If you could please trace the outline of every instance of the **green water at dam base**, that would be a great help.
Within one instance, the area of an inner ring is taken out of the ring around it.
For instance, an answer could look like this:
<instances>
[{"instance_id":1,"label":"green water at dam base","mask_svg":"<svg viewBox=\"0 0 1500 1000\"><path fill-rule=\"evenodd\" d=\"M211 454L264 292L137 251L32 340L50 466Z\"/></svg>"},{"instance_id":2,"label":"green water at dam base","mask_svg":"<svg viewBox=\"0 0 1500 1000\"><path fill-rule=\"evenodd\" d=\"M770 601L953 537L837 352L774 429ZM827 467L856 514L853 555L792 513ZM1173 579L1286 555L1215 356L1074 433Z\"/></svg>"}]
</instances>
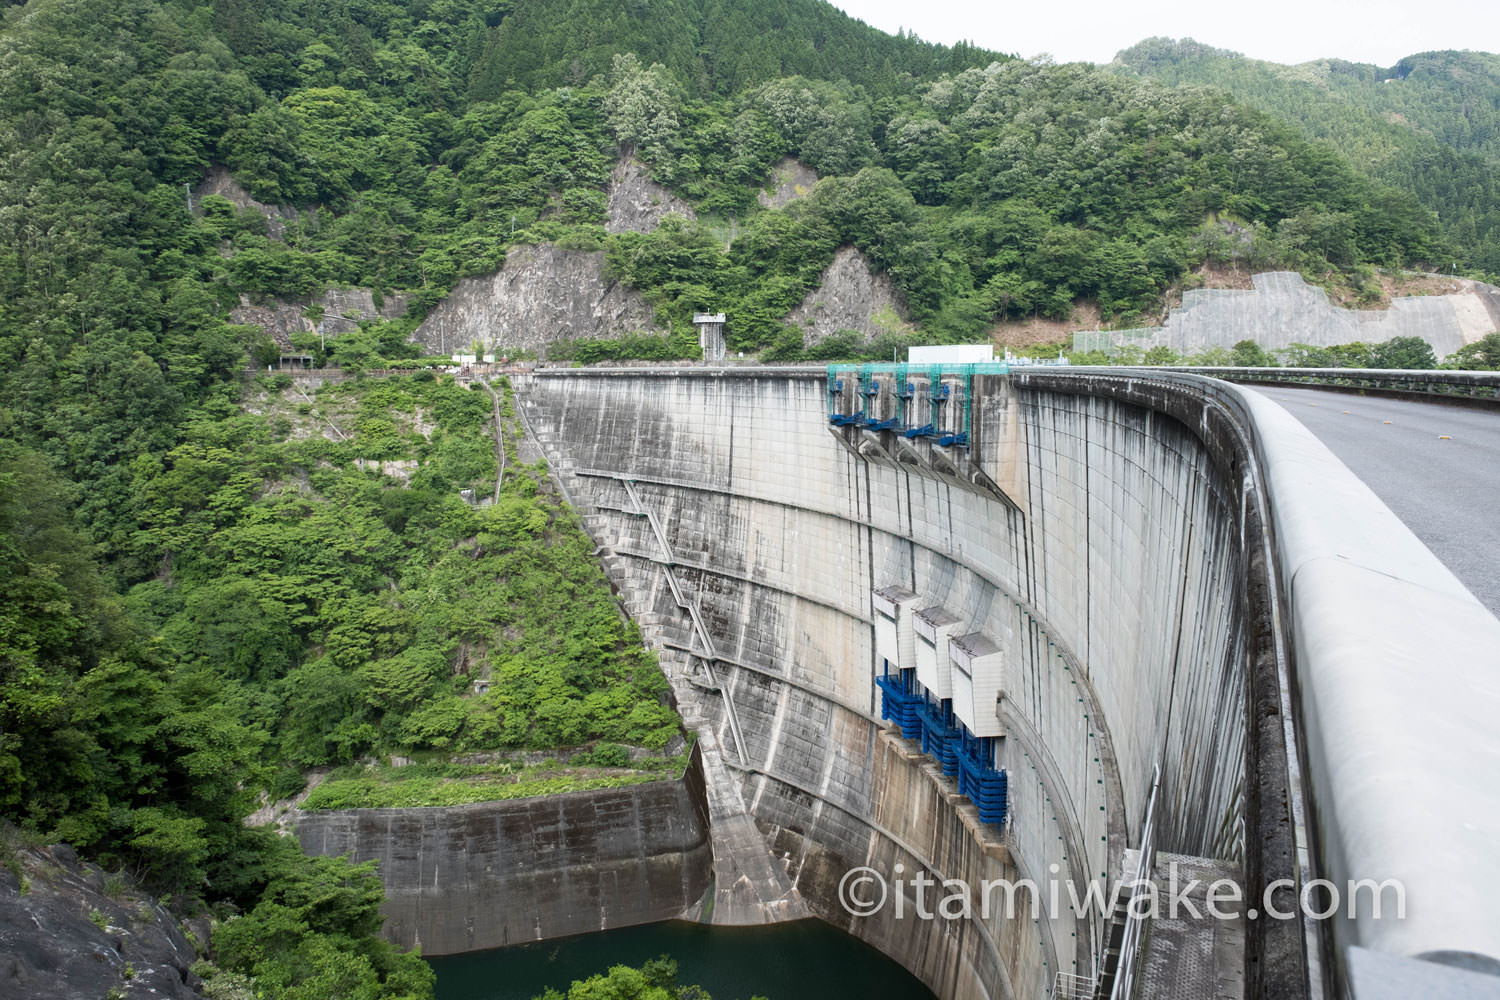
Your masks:
<instances>
[{"instance_id":1,"label":"green water at dam base","mask_svg":"<svg viewBox=\"0 0 1500 1000\"><path fill-rule=\"evenodd\" d=\"M678 962L680 984L701 986L716 1000L747 1000L756 995L772 1000L799 1000L810 997L870 1000L934 1000L933 994L904 968L869 945L816 919L749 927L728 927L677 921L624 928L499 949L428 959L437 974L436 1000L531 1000L549 987L565 993L572 980L583 979L619 964L636 966L665 954Z\"/></svg>"}]
</instances>

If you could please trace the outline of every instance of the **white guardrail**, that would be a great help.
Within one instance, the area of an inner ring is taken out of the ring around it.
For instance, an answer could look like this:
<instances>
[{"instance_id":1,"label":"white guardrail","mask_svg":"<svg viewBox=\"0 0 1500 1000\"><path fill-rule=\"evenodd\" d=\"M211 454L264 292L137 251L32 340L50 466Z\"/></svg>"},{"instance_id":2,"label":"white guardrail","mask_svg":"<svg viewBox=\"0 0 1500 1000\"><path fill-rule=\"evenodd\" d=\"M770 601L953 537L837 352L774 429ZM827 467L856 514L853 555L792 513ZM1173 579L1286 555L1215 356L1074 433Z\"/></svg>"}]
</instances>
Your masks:
<instances>
[{"instance_id":1,"label":"white guardrail","mask_svg":"<svg viewBox=\"0 0 1500 1000\"><path fill-rule=\"evenodd\" d=\"M1500 964L1500 909L1493 894L1500 883L1500 623L1365 485L1287 411L1258 393L1239 392L1253 419L1274 526L1284 610L1290 614L1308 775L1313 793L1321 875L1341 886L1363 879L1401 881L1407 902L1406 917L1374 919L1366 906L1352 919L1342 910L1333 924L1337 943L1414 957L1439 953L1480 955Z\"/></svg>"}]
</instances>

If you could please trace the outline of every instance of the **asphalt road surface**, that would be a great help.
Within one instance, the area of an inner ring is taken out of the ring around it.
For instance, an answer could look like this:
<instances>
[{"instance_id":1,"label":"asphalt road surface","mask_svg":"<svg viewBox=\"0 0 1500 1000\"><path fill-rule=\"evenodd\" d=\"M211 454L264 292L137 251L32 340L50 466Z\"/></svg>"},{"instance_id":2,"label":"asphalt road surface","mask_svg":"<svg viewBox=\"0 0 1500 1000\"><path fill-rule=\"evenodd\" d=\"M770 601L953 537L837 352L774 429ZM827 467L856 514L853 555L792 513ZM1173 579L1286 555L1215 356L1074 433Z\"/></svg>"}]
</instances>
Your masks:
<instances>
[{"instance_id":1,"label":"asphalt road surface","mask_svg":"<svg viewBox=\"0 0 1500 1000\"><path fill-rule=\"evenodd\" d=\"M1492 612L1500 617L1500 411L1308 389L1276 386L1255 388L1291 412L1365 482Z\"/></svg>"}]
</instances>

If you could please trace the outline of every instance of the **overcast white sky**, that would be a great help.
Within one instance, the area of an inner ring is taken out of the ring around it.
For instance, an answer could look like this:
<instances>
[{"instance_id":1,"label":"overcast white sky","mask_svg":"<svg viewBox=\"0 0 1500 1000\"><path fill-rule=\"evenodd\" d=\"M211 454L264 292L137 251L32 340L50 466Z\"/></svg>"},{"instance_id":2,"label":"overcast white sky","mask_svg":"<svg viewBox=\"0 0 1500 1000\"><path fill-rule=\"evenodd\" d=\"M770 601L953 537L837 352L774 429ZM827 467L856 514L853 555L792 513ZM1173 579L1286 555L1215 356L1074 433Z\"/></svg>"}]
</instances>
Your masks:
<instances>
[{"instance_id":1,"label":"overcast white sky","mask_svg":"<svg viewBox=\"0 0 1500 1000\"><path fill-rule=\"evenodd\" d=\"M1109 62L1117 52L1151 36L1184 37L1259 59L1290 64L1331 57L1389 67L1408 54L1439 49L1471 49L1500 53L1500 3L1494 0L1268 0L1234 3L1209 0L982 0L831 0L836 7L890 34L902 27L928 41L950 44L964 38L984 47L1028 57L1048 53L1057 61Z\"/></svg>"}]
</instances>

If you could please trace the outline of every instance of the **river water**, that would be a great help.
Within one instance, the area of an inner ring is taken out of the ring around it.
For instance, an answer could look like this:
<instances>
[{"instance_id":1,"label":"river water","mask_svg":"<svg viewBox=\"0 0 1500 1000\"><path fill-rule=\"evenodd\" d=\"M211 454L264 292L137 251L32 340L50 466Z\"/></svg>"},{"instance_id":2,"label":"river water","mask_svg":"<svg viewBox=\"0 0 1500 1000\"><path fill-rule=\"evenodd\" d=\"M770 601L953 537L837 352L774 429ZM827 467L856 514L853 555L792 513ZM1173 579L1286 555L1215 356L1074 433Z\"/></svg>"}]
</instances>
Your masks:
<instances>
[{"instance_id":1,"label":"river water","mask_svg":"<svg viewBox=\"0 0 1500 1000\"><path fill-rule=\"evenodd\" d=\"M815 919L764 926L728 927L676 921L619 929L489 951L428 959L437 975L436 1000L530 1000L550 987L565 993L570 983L620 964L636 966L666 953L679 963L679 984L701 986L716 1000L749 1000L753 996L784 1000L818 997L828 1000L934 1000L933 994L901 966L863 942Z\"/></svg>"}]
</instances>

